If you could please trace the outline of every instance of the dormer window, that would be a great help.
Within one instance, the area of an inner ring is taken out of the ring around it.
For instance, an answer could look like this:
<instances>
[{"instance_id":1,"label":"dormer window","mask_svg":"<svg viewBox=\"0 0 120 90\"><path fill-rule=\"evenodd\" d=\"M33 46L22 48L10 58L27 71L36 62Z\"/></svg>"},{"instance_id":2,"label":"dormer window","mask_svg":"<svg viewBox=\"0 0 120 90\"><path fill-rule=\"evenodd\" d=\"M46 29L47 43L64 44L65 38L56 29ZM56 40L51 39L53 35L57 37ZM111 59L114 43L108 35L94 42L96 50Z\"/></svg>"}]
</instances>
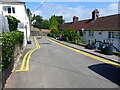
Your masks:
<instances>
[{"instance_id":1,"label":"dormer window","mask_svg":"<svg viewBox=\"0 0 120 90\"><path fill-rule=\"evenodd\" d=\"M15 13L15 7L7 6L3 6L3 11L7 12L8 14Z\"/></svg>"}]
</instances>

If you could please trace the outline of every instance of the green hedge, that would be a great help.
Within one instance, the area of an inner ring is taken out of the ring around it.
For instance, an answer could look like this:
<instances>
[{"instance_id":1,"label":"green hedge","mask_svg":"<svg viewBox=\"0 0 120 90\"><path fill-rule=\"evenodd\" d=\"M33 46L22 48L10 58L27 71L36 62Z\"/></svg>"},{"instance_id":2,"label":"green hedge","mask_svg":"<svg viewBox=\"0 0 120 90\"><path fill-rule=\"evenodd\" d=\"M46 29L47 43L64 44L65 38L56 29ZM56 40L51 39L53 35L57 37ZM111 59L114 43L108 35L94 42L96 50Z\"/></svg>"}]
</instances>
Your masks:
<instances>
[{"instance_id":1,"label":"green hedge","mask_svg":"<svg viewBox=\"0 0 120 90\"><path fill-rule=\"evenodd\" d=\"M57 27L54 27L50 28L50 34L51 32L50 36L54 38L55 38L59 35L59 31Z\"/></svg>"},{"instance_id":2,"label":"green hedge","mask_svg":"<svg viewBox=\"0 0 120 90\"><path fill-rule=\"evenodd\" d=\"M13 31L11 32L3 33L2 37L3 35L2 42L2 65L3 69L8 67L13 59L14 59L14 49L16 44L23 44L24 35L23 32L19 31Z\"/></svg>"},{"instance_id":3,"label":"green hedge","mask_svg":"<svg viewBox=\"0 0 120 90\"><path fill-rule=\"evenodd\" d=\"M69 42L78 44L80 41L80 35L76 33L76 31L69 29L64 29L61 33L62 37L61 40Z\"/></svg>"},{"instance_id":4,"label":"green hedge","mask_svg":"<svg viewBox=\"0 0 120 90\"><path fill-rule=\"evenodd\" d=\"M8 20L9 27L10 31L12 31L17 30L18 26L18 24L20 21L14 17L9 15L6 15L6 16Z\"/></svg>"}]
</instances>

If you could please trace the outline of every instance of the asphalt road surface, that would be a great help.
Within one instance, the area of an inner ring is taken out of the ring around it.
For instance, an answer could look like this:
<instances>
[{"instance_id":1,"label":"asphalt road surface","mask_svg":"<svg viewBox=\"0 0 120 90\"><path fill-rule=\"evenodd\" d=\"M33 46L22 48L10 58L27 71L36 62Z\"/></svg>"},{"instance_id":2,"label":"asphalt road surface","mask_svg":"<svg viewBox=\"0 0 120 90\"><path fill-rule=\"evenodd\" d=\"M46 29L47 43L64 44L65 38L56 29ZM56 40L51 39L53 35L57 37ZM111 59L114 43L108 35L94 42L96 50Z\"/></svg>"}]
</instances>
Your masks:
<instances>
[{"instance_id":1,"label":"asphalt road surface","mask_svg":"<svg viewBox=\"0 0 120 90\"><path fill-rule=\"evenodd\" d=\"M18 72L14 71L8 80L6 86L6 88L116 88L120 87L117 85L119 84L118 79L118 73L117 68L114 67L114 66L107 64L104 63L100 61L84 55L82 54L69 49L61 46L51 41L50 41L43 37L37 37L37 39L40 45L40 49L39 49L32 53L30 60L30 70L28 71L24 71ZM22 58L21 61L19 61L17 68L20 68L20 65L22 61Z\"/></svg>"}]
</instances>

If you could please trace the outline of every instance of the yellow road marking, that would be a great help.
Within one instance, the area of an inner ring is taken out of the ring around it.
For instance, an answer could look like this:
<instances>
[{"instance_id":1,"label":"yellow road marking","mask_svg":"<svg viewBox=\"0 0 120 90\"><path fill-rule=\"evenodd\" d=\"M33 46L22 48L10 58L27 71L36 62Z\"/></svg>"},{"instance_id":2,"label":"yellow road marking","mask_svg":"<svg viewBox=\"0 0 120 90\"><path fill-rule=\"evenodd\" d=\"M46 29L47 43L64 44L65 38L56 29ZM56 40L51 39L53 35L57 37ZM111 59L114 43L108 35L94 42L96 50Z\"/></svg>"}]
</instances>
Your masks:
<instances>
[{"instance_id":1,"label":"yellow road marking","mask_svg":"<svg viewBox=\"0 0 120 90\"><path fill-rule=\"evenodd\" d=\"M36 48L31 50L26 53L24 57L21 65L20 70L15 70L18 71L29 71L29 66L30 58L33 52L36 50L40 48L40 46L35 36L34 35L34 39L36 46ZM26 68L24 70L25 64L26 61ZM28 57L27 58L27 56L28 56Z\"/></svg>"},{"instance_id":2,"label":"yellow road marking","mask_svg":"<svg viewBox=\"0 0 120 90\"><path fill-rule=\"evenodd\" d=\"M82 54L90 57L96 59L105 63L117 66L120 66L120 64L107 60L104 59L93 55L79 50L72 48L57 42L52 40L48 38L45 38L59 45L67 48L74 51Z\"/></svg>"},{"instance_id":3,"label":"yellow road marking","mask_svg":"<svg viewBox=\"0 0 120 90\"><path fill-rule=\"evenodd\" d=\"M40 45L39 45L37 40L35 39L36 44L36 48L32 50L28 56L28 58L26 64L26 71L30 70L29 69L29 63L31 55L34 51L40 48Z\"/></svg>"}]
</instances>

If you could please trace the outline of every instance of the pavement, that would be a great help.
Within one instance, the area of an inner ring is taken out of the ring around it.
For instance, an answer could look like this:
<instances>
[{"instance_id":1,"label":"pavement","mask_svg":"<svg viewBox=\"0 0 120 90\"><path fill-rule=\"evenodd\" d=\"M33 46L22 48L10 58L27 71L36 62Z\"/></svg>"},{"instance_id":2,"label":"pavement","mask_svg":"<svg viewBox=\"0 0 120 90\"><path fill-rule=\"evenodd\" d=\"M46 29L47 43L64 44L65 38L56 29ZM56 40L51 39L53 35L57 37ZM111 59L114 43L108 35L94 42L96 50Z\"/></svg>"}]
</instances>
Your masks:
<instances>
[{"instance_id":1,"label":"pavement","mask_svg":"<svg viewBox=\"0 0 120 90\"><path fill-rule=\"evenodd\" d=\"M15 70L10 76L6 83L5 88L116 88L118 89L120 84L119 75L118 69L116 67L109 64L107 64L98 60L82 54L74 51L62 46L57 44L44 37L37 36L39 37L36 37L40 45L40 49L39 49L32 53L31 58L30 56L30 61L29 65L30 67L29 71L23 71L17 72L16 69L17 71L20 67L25 54L30 50L35 48L35 44L34 39L32 36L30 39L32 42L32 44L27 45L22 57L18 63ZM72 47L75 46L75 48L81 48L85 49L83 47L71 44L65 42L57 41L62 43L72 45Z\"/></svg>"}]
</instances>

